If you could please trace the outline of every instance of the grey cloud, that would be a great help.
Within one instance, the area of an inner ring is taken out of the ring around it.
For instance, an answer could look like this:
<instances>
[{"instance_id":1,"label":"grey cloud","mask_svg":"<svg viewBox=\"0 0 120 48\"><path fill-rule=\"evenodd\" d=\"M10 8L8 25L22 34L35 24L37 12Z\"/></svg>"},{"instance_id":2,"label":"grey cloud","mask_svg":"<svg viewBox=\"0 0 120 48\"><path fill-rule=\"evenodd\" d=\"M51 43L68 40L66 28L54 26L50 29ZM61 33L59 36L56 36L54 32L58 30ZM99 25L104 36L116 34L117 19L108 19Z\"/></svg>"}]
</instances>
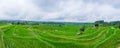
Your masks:
<instances>
[{"instance_id":1,"label":"grey cloud","mask_svg":"<svg viewBox=\"0 0 120 48\"><path fill-rule=\"evenodd\" d=\"M120 8L120 0L82 0L86 3L94 3L103 4L107 4L111 5L116 8Z\"/></svg>"},{"instance_id":2,"label":"grey cloud","mask_svg":"<svg viewBox=\"0 0 120 48\"><path fill-rule=\"evenodd\" d=\"M5 0L1 3L0 4L0 19L9 19L13 20L11 19L26 20L32 20L47 21L64 21L68 22L66 21L71 22L93 22L97 20L103 20L108 21L119 20L120 16L120 12L119 12L120 10L119 5L120 1L118 0L112 1L114 0L21 0L17 1L15 0L7 1L9 0ZM4 2L8 1L8 3L6 3Z\"/></svg>"},{"instance_id":3,"label":"grey cloud","mask_svg":"<svg viewBox=\"0 0 120 48\"><path fill-rule=\"evenodd\" d=\"M33 3L40 8L42 8L43 12L44 11L50 12L59 11L59 7L58 7L60 2L62 1L59 0L34 0Z\"/></svg>"}]
</instances>

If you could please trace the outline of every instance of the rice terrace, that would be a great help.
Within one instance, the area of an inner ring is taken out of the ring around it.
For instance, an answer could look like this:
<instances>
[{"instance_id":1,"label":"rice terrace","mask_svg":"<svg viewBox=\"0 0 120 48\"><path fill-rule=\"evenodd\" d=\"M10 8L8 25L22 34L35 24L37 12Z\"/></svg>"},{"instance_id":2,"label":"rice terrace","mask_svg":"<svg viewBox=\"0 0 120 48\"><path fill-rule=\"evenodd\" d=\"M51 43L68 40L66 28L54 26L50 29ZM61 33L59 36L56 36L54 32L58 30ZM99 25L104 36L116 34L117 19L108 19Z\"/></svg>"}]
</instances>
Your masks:
<instances>
[{"instance_id":1,"label":"rice terrace","mask_svg":"<svg viewBox=\"0 0 120 48\"><path fill-rule=\"evenodd\" d=\"M0 0L0 48L120 48L120 0Z\"/></svg>"},{"instance_id":2,"label":"rice terrace","mask_svg":"<svg viewBox=\"0 0 120 48\"><path fill-rule=\"evenodd\" d=\"M30 24L29 25L29 20L28 22L24 21L20 21L17 23L14 22L16 21L1 21L0 28L0 33L1 31L0 36L1 36L0 41L0 48L119 48L120 44L120 28L119 30L120 25L118 23L120 22L115 22L119 25L114 24L112 21L110 26L109 24L108 26L108 24L104 22L104 23L100 21L96 21L96 23L62 23L58 22L58 23L51 22L47 23L49 22L36 23L34 25L34 22ZM98 23L100 24L97 24Z\"/></svg>"}]
</instances>

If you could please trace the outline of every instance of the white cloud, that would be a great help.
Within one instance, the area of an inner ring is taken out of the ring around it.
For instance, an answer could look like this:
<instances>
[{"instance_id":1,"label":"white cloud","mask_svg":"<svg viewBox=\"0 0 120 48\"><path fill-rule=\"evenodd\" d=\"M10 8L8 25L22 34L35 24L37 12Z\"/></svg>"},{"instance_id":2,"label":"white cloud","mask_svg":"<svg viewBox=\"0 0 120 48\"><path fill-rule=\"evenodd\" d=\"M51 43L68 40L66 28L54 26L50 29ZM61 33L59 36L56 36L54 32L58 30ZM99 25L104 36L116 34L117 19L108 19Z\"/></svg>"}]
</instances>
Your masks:
<instances>
[{"instance_id":1,"label":"white cloud","mask_svg":"<svg viewBox=\"0 0 120 48\"><path fill-rule=\"evenodd\" d=\"M120 11L119 13L120 9L119 8L115 8L114 5L117 5L118 2L115 2L111 3L111 0L109 2L109 0L107 1L101 0L102 1L98 0L99 1L88 0L90 1L86 0L87 1L81 0L58 0L60 1L56 0L43 0L45 1L41 0L0 0L0 19L4 19L17 20L33 20L48 21L58 21L73 22L93 22L97 20L101 20L110 21L119 20L120 16Z\"/></svg>"}]
</instances>

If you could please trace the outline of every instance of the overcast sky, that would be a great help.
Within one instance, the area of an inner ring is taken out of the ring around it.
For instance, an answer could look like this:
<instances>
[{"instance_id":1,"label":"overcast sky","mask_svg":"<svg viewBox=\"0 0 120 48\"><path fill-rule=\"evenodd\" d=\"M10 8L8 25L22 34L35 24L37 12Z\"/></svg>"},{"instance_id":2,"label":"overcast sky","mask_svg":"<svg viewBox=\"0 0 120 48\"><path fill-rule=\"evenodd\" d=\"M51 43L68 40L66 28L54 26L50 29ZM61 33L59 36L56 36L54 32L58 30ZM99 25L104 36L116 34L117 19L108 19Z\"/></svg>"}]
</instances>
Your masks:
<instances>
[{"instance_id":1,"label":"overcast sky","mask_svg":"<svg viewBox=\"0 0 120 48\"><path fill-rule=\"evenodd\" d=\"M120 20L120 0L0 0L0 20L28 20L43 21L54 21L63 22L61 21L66 22L93 22L97 20L113 21Z\"/></svg>"}]
</instances>

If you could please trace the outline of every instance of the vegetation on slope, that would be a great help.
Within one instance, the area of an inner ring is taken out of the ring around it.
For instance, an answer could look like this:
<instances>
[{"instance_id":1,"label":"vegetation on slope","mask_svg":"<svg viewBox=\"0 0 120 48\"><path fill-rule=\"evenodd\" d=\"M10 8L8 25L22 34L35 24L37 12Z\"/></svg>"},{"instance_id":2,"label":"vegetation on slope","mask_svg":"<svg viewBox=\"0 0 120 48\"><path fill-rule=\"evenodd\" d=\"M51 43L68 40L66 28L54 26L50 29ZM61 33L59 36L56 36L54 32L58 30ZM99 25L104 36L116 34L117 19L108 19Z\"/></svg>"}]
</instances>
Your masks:
<instances>
[{"instance_id":1,"label":"vegetation on slope","mask_svg":"<svg viewBox=\"0 0 120 48\"><path fill-rule=\"evenodd\" d=\"M116 28L112 27L114 26L109 26L105 27L101 26L98 28L94 28L90 25L87 25L85 31L81 34L79 35L76 33L81 31L79 29L83 26L81 25L70 25L66 24L61 26L57 24L47 24L31 25L14 25L8 24L10 25L0 25L0 33L1 31L0 36L1 36L0 39L0 48L115 48L119 47L120 43L120 29Z\"/></svg>"}]
</instances>

